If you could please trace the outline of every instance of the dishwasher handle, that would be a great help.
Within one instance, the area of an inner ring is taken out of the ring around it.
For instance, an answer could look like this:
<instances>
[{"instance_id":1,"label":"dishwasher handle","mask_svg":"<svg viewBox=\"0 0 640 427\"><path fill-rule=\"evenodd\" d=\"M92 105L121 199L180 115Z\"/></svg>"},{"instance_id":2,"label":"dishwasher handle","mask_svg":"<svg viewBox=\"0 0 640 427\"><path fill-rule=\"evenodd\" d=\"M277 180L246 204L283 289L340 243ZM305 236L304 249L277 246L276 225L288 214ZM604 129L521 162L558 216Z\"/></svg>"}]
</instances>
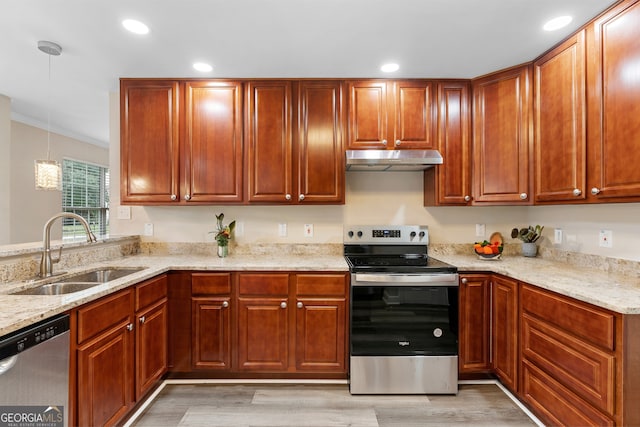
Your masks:
<instances>
[{"instance_id":1,"label":"dishwasher handle","mask_svg":"<svg viewBox=\"0 0 640 427\"><path fill-rule=\"evenodd\" d=\"M458 273L441 273L419 274L400 274L386 273L382 274L364 273L356 273L352 275L352 286L370 286L374 285L397 286L403 286L409 284L413 286L419 285L430 286L458 286Z\"/></svg>"}]
</instances>

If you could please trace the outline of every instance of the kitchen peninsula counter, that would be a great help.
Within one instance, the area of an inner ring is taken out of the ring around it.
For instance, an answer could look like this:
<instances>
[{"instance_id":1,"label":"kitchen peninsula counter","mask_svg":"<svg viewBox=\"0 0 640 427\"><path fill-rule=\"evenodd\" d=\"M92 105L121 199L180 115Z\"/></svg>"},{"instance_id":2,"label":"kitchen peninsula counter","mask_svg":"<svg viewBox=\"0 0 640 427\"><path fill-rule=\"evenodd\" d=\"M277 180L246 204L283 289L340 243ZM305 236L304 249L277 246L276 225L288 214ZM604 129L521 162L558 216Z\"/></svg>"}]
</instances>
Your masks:
<instances>
[{"instance_id":1,"label":"kitchen peninsula counter","mask_svg":"<svg viewBox=\"0 0 640 427\"><path fill-rule=\"evenodd\" d=\"M7 294L29 286L25 281L0 285L0 336L54 315L64 312L124 288L169 271L329 271L348 271L348 266L341 253L335 251L301 254L284 251L269 251L261 254L239 252L223 258L207 254L143 254L127 256L103 262L89 263L80 268L66 269L69 273L108 266L125 267L146 267L145 269L114 281L72 294L53 296L14 295ZM640 314L640 280L637 275L622 275L599 270L591 267L579 266L538 257L528 258L517 255L507 255L496 261L484 261L473 255L465 255L434 249L429 255L458 267L460 272L487 272L500 274L623 314Z\"/></svg>"}]
</instances>

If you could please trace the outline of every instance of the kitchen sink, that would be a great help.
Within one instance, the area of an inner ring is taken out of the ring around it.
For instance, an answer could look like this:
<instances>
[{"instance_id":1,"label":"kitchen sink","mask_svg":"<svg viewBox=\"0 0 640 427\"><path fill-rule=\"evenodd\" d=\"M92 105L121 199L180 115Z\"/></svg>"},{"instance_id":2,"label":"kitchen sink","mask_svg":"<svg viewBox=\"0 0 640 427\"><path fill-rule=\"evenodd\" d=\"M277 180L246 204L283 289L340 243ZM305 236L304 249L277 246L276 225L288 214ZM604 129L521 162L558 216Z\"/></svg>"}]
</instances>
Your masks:
<instances>
[{"instance_id":1,"label":"kitchen sink","mask_svg":"<svg viewBox=\"0 0 640 427\"><path fill-rule=\"evenodd\" d=\"M121 278L144 269L140 267L136 268L108 267L91 271L74 274L57 281L62 283L73 282L81 282L104 283Z\"/></svg>"},{"instance_id":2,"label":"kitchen sink","mask_svg":"<svg viewBox=\"0 0 640 427\"><path fill-rule=\"evenodd\" d=\"M46 283L24 290L12 293L14 295L63 295L86 290L99 285L105 283L121 278L142 270L146 267L125 268L121 267L106 267L67 276L50 283Z\"/></svg>"}]
</instances>

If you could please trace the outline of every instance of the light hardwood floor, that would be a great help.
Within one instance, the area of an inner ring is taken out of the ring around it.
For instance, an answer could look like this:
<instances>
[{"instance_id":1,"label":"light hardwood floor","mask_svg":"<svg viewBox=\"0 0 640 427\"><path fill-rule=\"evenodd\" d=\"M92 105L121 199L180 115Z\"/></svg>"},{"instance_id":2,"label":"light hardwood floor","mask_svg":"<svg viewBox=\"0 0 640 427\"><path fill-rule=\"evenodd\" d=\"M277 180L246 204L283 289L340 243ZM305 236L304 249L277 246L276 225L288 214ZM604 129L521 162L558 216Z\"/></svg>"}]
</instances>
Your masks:
<instances>
[{"instance_id":1,"label":"light hardwood floor","mask_svg":"<svg viewBox=\"0 0 640 427\"><path fill-rule=\"evenodd\" d=\"M153 402L132 425L139 427L181 426L234 427L387 427L440 426L534 426L537 425L494 384L461 384L458 395L397 396L351 395L347 385L253 385L169 384L161 391Z\"/></svg>"}]
</instances>

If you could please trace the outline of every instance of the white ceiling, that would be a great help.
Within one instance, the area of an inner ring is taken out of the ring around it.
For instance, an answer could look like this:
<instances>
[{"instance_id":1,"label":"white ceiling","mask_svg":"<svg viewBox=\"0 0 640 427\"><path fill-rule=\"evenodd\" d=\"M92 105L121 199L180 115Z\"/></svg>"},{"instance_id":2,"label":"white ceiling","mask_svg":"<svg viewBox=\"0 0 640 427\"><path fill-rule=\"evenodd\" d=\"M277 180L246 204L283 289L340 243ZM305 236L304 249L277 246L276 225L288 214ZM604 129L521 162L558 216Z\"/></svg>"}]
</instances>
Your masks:
<instances>
[{"instance_id":1,"label":"white ceiling","mask_svg":"<svg viewBox=\"0 0 640 427\"><path fill-rule=\"evenodd\" d=\"M12 119L45 127L50 112L51 130L107 146L109 137L108 92L117 92L119 77L310 77L471 78L534 59L616 1L612 0L181 0L14 0L1 2L0 11L0 93L11 98ZM51 57L51 82L48 77L48 56L37 49L37 40L50 40L63 46L62 56ZM567 13L575 18L570 26L553 33L544 32L541 27L550 18ZM151 31L146 37L127 33L120 24L124 18L135 18L147 23ZM400 71L385 76L378 67L388 61L400 63ZM212 63L214 71L204 74L193 71L192 64L197 61Z\"/></svg>"}]
</instances>

